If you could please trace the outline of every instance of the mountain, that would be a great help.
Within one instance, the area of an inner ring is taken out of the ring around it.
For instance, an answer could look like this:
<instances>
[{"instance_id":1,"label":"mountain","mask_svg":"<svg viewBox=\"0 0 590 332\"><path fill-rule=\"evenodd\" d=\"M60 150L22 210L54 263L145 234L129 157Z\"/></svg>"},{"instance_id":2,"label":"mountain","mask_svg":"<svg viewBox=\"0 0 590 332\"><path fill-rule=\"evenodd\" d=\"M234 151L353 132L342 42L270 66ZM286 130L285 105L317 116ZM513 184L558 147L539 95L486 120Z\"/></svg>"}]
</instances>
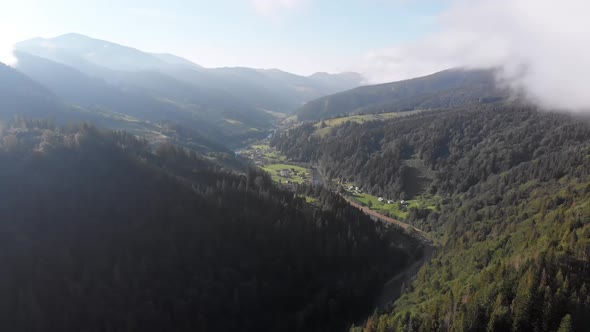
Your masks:
<instances>
[{"instance_id":1,"label":"mountain","mask_svg":"<svg viewBox=\"0 0 590 332\"><path fill-rule=\"evenodd\" d=\"M193 120L187 112L174 106L150 98L141 93L125 91L110 85L100 79L91 78L72 68L33 56L16 52L19 70L0 64L0 99L3 105L0 118L4 122L11 122L17 117L40 120L48 120L57 125L61 125L84 122L107 128L129 131L147 138L153 143L161 143L167 141L173 141L191 148L201 153L218 152L230 153L227 148L207 138L203 133L207 133L206 126L200 131L164 123L162 120L185 119L184 124L189 125Z\"/></svg>"},{"instance_id":2,"label":"mountain","mask_svg":"<svg viewBox=\"0 0 590 332\"><path fill-rule=\"evenodd\" d=\"M156 124L166 123L175 125L180 124L213 141L239 145L242 140L265 135L264 130L273 123L267 113L247 108L228 98L221 92L213 89L199 88L155 71L121 72L113 71L109 73L109 78L117 79L119 83L88 75L72 67L16 50L15 55L18 60L16 68L43 85L62 99L85 108L115 113Z\"/></svg>"},{"instance_id":3,"label":"mountain","mask_svg":"<svg viewBox=\"0 0 590 332\"><path fill-rule=\"evenodd\" d=\"M451 69L427 76L398 82L359 87L355 89L320 98L307 103L297 111L298 120L305 121L323 119L353 114L368 113L396 112L420 109L460 107L469 104L487 103L502 100L508 97L508 91L497 87L493 71L489 70L473 70Z\"/></svg>"},{"instance_id":4,"label":"mountain","mask_svg":"<svg viewBox=\"0 0 590 332\"><path fill-rule=\"evenodd\" d=\"M84 121L89 121L103 125L107 123L115 124L120 121L113 114L94 112L75 105L70 104L59 97L49 89L18 71L10 67L0 63L0 100L2 106L0 110L0 121L5 122L13 121L17 117L21 117L54 121L63 124L69 124Z\"/></svg>"},{"instance_id":5,"label":"mountain","mask_svg":"<svg viewBox=\"0 0 590 332\"><path fill-rule=\"evenodd\" d=\"M0 132L0 248L0 265L8 272L0 274L0 329L8 331L167 331L328 331L343 330L370 310L372 298L382 283L420 256L421 245L401 230L373 221L335 194L320 189L309 191L318 206L307 205L304 198L274 186L269 176L253 169L246 174L229 173L187 150L168 144L151 149L145 141L124 132L106 132L87 125L59 129L26 122L19 126L4 127Z\"/></svg>"},{"instance_id":6,"label":"mountain","mask_svg":"<svg viewBox=\"0 0 590 332\"><path fill-rule=\"evenodd\" d=\"M323 72L318 72L306 77L309 79L320 84L328 86L332 89L339 91L343 91L359 85L363 82L364 78L359 73L349 72L334 74Z\"/></svg>"},{"instance_id":7,"label":"mountain","mask_svg":"<svg viewBox=\"0 0 590 332\"><path fill-rule=\"evenodd\" d=\"M58 63L17 51L15 55L18 60L16 68L20 71L46 87L54 93L64 99L85 107L92 108L104 109L119 113L154 121L162 120L167 117L174 118L168 113L183 112L171 104L157 100L148 95L122 89L109 84L102 79L90 77L75 69Z\"/></svg>"},{"instance_id":8,"label":"mountain","mask_svg":"<svg viewBox=\"0 0 590 332\"><path fill-rule=\"evenodd\" d=\"M36 38L21 42L16 45L17 50L41 57L73 67L88 75L102 78L112 83L127 83L119 72L155 71L191 84L202 89L212 89L223 94L225 100L235 100L235 104L239 104L245 109L242 113L248 113L252 109L284 113L293 111L308 101L324 95L355 87L361 84L362 80L358 74L332 75L305 77L274 70L262 70L247 68L204 68L176 55L147 53L133 48L77 34L67 34L50 39Z\"/></svg>"},{"instance_id":9,"label":"mountain","mask_svg":"<svg viewBox=\"0 0 590 332\"><path fill-rule=\"evenodd\" d=\"M82 35L74 33L70 33L49 39L36 38L21 42L16 45L17 50L33 54L59 62L67 64L77 58L98 67L107 68L113 70L128 70L132 71L147 70L169 66L168 62L161 60L157 57L133 48L102 40L95 39Z\"/></svg>"},{"instance_id":10,"label":"mountain","mask_svg":"<svg viewBox=\"0 0 590 332\"><path fill-rule=\"evenodd\" d=\"M347 184L364 188L362 199L369 195L376 197L387 197L396 200L411 200L413 205L400 215L408 223L426 232L437 246L437 254L418 274L403 296L388 310L377 312L365 322L351 331L555 331L586 331L590 329L590 272L590 123L587 118L550 112L526 105L497 103L493 104L470 104L457 109L425 111L397 118L357 123L349 120L318 136L314 123L305 123L274 136L271 142L288 160L315 164L327 183L334 183L333 190L345 193ZM569 330L559 327L570 325Z\"/></svg>"},{"instance_id":11,"label":"mountain","mask_svg":"<svg viewBox=\"0 0 590 332\"><path fill-rule=\"evenodd\" d=\"M61 104L57 97L48 90L28 77L5 65L0 62L0 99L2 102L2 108L0 114L4 119L9 119L17 112L21 113L28 116L35 116L41 114L53 117L58 115L66 111L65 105Z\"/></svg>"}]
</instances>

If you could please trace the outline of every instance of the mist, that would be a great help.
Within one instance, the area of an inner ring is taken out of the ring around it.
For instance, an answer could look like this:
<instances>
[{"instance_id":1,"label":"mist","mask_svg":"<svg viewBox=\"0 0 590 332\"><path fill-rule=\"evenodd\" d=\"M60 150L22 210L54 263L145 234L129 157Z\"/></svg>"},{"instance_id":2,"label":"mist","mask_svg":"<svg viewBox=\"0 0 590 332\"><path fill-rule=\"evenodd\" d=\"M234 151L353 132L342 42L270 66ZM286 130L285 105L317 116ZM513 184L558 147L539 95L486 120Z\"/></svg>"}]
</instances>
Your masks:
<instances>
[{"instance_id":1,"label":"mist","mask_svg":"<svg viewBox=\"0 0 590 332\"><path fill-rule=\"evenodd\" d=\"M22 35L14 31L14 26L11 22L6 20L3 18L0 22L0 62L8 65L12 66L16 65L17 60L13 53L15 43L18 42Z\"/></svg>"},{"instance_id":2,"label":"mist","mask_svg":"<svg viewBox=\"0 0 590 332\"><path fill-rule=\"evenodd\" d=\"M546 108L590 113L590 96L586 84L587 78L590 74L590 40L588 36L590 24L586 17L590 9L590 2L583 0L569 0L558 2L547 0L455 0L450 9L434 18L437 28L434 32L418 41L368 53L359 68L370 82L374 83L406 79L453 67L482 68L499 68L498 81L522 92L528 99Z\"/></svg>"},{"instance_id":3,"label":"mist","mask_svg":"<svg viewBox=\"0 0 590 332\"><path fill-rule=\"evenodd\" d=\"M17 58L13 55L14 49L10 47L3 47L5 48L0 48L0 63L4 63L6 65L11 66L15 66L17 63Z\"/></svg>"}]
</instances>

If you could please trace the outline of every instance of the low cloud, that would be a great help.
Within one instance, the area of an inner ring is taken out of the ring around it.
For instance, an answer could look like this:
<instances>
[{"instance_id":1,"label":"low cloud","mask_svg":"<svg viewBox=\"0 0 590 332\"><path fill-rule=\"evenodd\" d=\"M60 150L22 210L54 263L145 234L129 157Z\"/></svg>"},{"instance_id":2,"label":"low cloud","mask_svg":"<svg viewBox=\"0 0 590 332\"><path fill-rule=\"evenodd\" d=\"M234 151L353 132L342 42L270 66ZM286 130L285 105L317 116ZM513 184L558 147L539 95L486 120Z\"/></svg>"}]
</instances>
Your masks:
<instances>
[{"instance_id":1,"label":"low cloud","mask_svg":"<svg viewBox=\"0 0 590 332\"><path fill-rule=\"evenodd\" d=\"M11 47L0 47L0 62L7 65L11 66L15 66L17 62L17 60L13 53L14 49Z\"/></svg>"},{"instance_id":2,"label":"low cloud","mask_svg":"<svg viewBox=\"0 0 590 332\"><path fill-rule=\"evenodd\" d=\"M366 54L359 68L371 83L400 80L427 74L452 67L485 68L500 68L501 79L515 88L522 89L529 98L548 108L566 109L572 111L590 111L590 96L586 83L590 73L590 21L586 17L590 9L590 3L586 0L566 0L558 2L551 0L455 0L450 8L436 18L439 30L420 40L387 49L377 50Z\"/></svg>"},{"instance_id":3,"label":"low cloud","mask_svg":"<svg viewBox=\"0 0 590 332\"><path fill-rule=\"evenodd\" d=\"M14 44L18 41L18 37L13 35L14 31L14 27L6 22L0 22L0 62L4 63L4 64L13 66L16 65L17 60L13 53L14 51Z\"/></svg>"}]
</instances>

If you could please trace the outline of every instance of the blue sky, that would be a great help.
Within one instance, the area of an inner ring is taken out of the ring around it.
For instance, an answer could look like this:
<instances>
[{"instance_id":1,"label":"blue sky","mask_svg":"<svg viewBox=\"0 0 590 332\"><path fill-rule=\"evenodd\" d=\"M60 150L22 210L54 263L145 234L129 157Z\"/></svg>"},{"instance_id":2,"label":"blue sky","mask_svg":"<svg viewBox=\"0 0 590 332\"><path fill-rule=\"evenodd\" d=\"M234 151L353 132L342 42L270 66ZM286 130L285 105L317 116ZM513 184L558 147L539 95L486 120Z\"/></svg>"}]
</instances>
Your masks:
<instances>
[{"instance_id":1,"label":"blue sky","mask_svg":"<svg viewBox=\"0 0 590 332\"><path fill-rule=\"evenodd\" d=\"M38 36L50 38L70 31L131 46L147 51L175 53L207 67L244 66L259 68L276 68L300 74L310 74L316 71L356 71L362 73L368 83L395 81L425 75L453 67L484 68L499 68L499 81L525 92L529 99L548 108L590 112L590 98L586 81L590 73L590 20L586 19L590 8L589 0L431 0L116 0L4 0L0 14L0 61L10 63L11 45L19 41Z\"/></svg>"},{"instance_id":2,"label":"blue sky","mask_svg":"<svg viewBox=\"0 0 590 332\"><path fill-rule=\"evenodd\" d=\"M135 47L146 51L175 53L207 67L230 66L245 66L261 68L277 68L301 74L309 74L316 71L340 71L354 68L354 64L368 52L419 39L436 29L436 17L449 6L447 0L217 0L213 1L189 0L131 0L123 1L101 0L20 0L9 2L0 14L0 43L7 44L36 36L50 37L69 32L75 32Z\"/></svg>"}]
</instances>

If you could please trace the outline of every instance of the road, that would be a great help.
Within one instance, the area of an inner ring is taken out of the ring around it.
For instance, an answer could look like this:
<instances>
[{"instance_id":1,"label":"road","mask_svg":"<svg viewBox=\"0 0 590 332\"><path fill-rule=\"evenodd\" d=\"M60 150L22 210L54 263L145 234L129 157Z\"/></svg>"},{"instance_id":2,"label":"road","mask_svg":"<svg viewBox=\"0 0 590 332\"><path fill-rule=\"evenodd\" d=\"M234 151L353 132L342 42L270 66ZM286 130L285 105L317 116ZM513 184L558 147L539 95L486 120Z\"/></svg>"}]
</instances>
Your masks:
<instances>
[{"instance_id":1,"label":"road","mask_svg":"<svg viewBox=\"0 0 590 332\"><path fill-rule=\"evenodd\" d=\"M414 231L420 234L425 233L421 230L408 224L403 222L384 215L377 212L367 207L361 205L351 200L350 200L343 196L344 199L351 205L362 210L366 214L375 218L383 221L389 223L395 224L399 226L408 231Z\"/></svg>"}]
</instances>

